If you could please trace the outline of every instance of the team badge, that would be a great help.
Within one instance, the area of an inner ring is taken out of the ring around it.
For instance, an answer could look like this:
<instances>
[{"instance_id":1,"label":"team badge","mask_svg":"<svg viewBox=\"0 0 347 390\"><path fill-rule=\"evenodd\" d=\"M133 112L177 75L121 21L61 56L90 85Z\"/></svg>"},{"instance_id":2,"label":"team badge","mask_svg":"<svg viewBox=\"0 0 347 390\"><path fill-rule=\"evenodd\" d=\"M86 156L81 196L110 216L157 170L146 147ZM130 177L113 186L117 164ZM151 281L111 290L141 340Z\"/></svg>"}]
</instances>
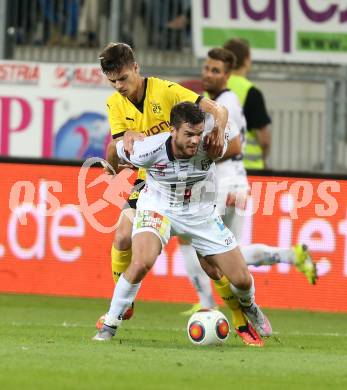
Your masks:
<instances>
[{"instance_id":1,"label":"team badge","mask_svg":"<svg viewBox=\"0 0 347 390\"><path fill-rule=\"evenodd\" d=\"M160 115L162 113L162 109L159 103L153 102L151 102L152 110L153 114L158 115Z\"/></svg>"},{"instance_id":2,"label":"team badge","mask_svg":"<svg viewBox=\"0 0 347 390\"><path fill-rule=\"evenodd\" d=\"M212 163L212 160L208 159L204 159L206 160L201 160L201 167L203 171L208 171Z\"/></svg>"}]
</instances>

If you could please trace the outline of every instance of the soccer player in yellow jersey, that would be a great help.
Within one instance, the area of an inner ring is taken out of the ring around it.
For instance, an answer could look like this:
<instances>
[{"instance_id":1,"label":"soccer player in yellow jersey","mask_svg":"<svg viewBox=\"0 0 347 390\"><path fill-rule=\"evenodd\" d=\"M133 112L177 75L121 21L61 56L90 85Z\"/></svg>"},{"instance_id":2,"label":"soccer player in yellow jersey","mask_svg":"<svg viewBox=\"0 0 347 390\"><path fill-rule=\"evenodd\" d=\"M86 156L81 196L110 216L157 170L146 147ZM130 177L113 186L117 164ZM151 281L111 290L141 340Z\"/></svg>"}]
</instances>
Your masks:
<instances>
[{"instance_id":1,"label":"soccer player in yellow jersey","mask_svg":"<svg viewBox=\"0 0 347 390\"><path fill-rule=\"evenodd\" d=\"M141 75L139 66L135 59L133 51L129 45L122 43L110 43L101 53L99 58L102 70L116 91L107 101L108 114L113 140L108 147L107 159L111 165L116 155L115 143L123 139L126 152L132 153L132 145L135 140L148 135L153 135L163 132L169 131L170 112L173 106L180 102L188 101L197 103L202 110L213 115L215 120L215 128L208 140L212 147L212 151L218 156L222 153L224 142L224 128L227 122L228 114L226 109L210 99L201 96L173 82L167 81L152 77L145 78ZM130 196L128 202L129 208L123 210L120 216L115 233L115 237L111 251L112 263L112 272L115 283L127 268L131 260L131 240L132 224L140 184L144 176L144 172L139 171L139 178L135 183L135 190ZM130 318L132 314L132 308L129 309L122 319Z\"/></svg>"}]
</instances>

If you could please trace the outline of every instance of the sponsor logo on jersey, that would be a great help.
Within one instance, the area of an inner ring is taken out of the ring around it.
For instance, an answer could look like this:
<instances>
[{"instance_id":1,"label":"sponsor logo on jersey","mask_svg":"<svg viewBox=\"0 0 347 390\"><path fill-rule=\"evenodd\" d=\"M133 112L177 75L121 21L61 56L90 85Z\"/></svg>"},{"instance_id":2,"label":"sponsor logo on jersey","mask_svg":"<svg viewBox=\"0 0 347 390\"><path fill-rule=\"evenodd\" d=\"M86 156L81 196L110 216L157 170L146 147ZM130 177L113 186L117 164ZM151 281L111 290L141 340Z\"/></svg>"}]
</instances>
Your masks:
<instances>
[{"instance_id":1,"label":"sponsor logo on jersey","mask_svg":"<svg viewBox=\"0 0 347 390\"><path fill-rule=\"evenodd\" d=\"M158 171L155 173L159 176L165 176L165 172L163 172L165 168L166 169L167 168L167 164L154 164L154 168Z\"/></svg>"},{"instance_id":2,"label":"sponsor logo on jersey","mask_svg":"<svg viewBox=\"0 0 347 390\"><path fill-rule=\"evenodd\" d=\"M170 123L167 121L162 121L157 125L153 126L147 130L146 130L142 132L148 136L159 134L159 133L169 131L170 127Z\"/></svg>"},{"instance_id":3,"label":"sponsor logo on jersey","mask_svg":"<svg viewBox=\"0 0 347 390\"><path fill-rule=\"evenodd\" d=\"M141 211L137 211L137 216L136 227L137 229L150 227L156 230L161 234L159 235L164 235L167 228L169 224L169 220L164 216L154 211L148 210L145 210Z\"/></svg>"},{"instance_id":4,"label":"sponsor logo on jersey","mask_svg":"<svg viewBox=\"0 0 347 390\"><path fill-rule=\"evenodd\" d=\"M145 158L153 155L157 153L162 149L162 145L157 148L147 153L145 153L139 156L139 158Z\"/></svg>"}]
</instances>

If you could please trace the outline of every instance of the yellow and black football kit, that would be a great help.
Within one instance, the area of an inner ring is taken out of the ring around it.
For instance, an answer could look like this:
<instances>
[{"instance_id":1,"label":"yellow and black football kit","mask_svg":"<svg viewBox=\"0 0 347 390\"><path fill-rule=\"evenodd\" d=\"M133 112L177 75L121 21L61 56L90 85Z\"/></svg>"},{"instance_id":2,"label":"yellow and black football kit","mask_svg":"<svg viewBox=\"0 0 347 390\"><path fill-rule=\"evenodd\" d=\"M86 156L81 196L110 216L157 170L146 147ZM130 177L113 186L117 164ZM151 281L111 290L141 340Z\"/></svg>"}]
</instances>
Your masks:
<instances>
[{"instance_id":1,"label":"yellow and black football kit","mask_svg":"<svg viewBox=\"0 0 347 390\"><path fill-rule=\"evenodd\" d=\"M190 90L185 88L178 84L170 81L160 79L153 77L149 77L144 79L145 85L143 98L139 103L135 104L127 98L116 92L108 98L107 102L108 116L113 139L124 135L125 131L130 130L143 133L148 136L153 135L170 130L170 113L173 106L180 102L187 101L199 103L202 97ZM127 203L133 208L136 208L136 202L138 195L140 181L135 182L136 187L130 196ZM145 171L141 168L138 173L138 179L145 180Z\"/></svg>"},{"instance_id":2,"label":"yellow and black football kit","mask_svg":"<svg viewBox=\"0 0 347 390\"><path fill-rule=\"evenodd\" d=\"M144 79L145 86L143 99L136 105L127 98L116 92L108 98L107 103L109 121L113 138L123 135L126 130L131 130L144 133L148 136L157 134L161 132L169 131L170 124L169 123L171 110L174 105L180 102L187 101L198 103L201 98L198 94L183 87L176 83L152 77Z\"/></svg>"}]
</instances>

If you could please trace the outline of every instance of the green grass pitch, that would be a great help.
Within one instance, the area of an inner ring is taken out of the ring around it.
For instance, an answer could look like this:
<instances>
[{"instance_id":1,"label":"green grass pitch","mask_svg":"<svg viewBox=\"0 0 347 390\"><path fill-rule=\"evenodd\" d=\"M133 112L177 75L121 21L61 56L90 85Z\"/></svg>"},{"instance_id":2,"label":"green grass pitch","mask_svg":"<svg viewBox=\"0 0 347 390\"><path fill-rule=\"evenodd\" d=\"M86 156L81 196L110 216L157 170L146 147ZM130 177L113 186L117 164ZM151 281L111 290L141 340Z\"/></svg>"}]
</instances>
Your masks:
<instances>
[{"instance_id":1,"label":"green grass pitch","mask_svg":"<svg viewBox=\"0 0 347 390\"><path fill-rule=\"evenodd\" d=\"M109 302L105 300L13 295L0 295L0 390L22 389L29 390L81 389L85 390L118 389L154 390L159 389L300 389L347 389L347 315L295 311L265 310L272 322L275 334L262 349L246 347L232 334L227 343L220 347L196 347L188 341L185 328L188 319L179 314L187 305L137 302L134 319L125 322L114 340L108 343L95 342L90 339L95 333L95 321L107 308Z\"/></svg>"}]
</instances>

